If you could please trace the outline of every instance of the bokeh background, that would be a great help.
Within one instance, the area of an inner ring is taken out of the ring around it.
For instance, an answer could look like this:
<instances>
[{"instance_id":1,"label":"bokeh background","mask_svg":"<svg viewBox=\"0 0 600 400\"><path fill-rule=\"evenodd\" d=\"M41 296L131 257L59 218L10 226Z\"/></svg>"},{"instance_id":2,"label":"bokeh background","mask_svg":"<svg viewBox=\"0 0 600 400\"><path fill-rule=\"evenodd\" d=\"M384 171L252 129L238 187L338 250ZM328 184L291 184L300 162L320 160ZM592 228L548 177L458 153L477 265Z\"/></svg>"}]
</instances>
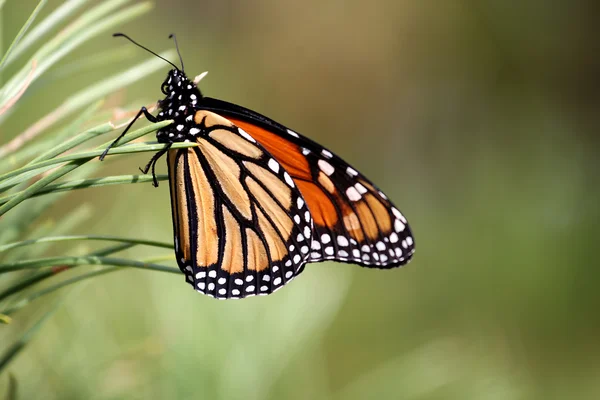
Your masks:
<instances>
[{"instance_id":1,"label":"bokeh background","mask_svg":"<svg viewBox=\"0 0 600 400\"><path fill-rule=\"evenodd\" d=\"M597 1L530 1L514 2L487 0L417 1L399 0L345 1L229 0L223 1L157 0L151 12L120 29L158 52L173 48L167 34L176 31L188 74L211 71L200 87L205 94L253 108L331 148L375 181L407 216L414 231L417 250L413 262L400 270L378 271L336 263L309 264L301 278L272 296L223 303L193 292L180 276L129 269L85 282L74 291L9 369L19 382L19 399L84 399L600 399L600 347L598 239L600 235L599 186L600 54ZM148 184L92 189L71 193L43 217L56 222L74 210L83 210L86 219L68 233L108 234L171 241L171 223L167 184L157 189ZM147 58L143 51L107 35L90 41L65 60L64 64L116 49L124 57L112 66L76 72L30 99L27 106L49 111L70 93ZM147 104L160 97L160 85L169 67L109 97L107 106ZM1 32L5 49L37 2L8 0L3 9ZM0 342L9 343L50 300L42 299L14 317L15 325L0 325ZM149 159L144 155L114 158L100 170L100 176L133 173ZM3 143L31 124L26 110L17 112L1 129ZM150 250L140 249L124 254L132 258L147 256ZM8 385L7 371L0 378L0 396ZM42 14L48 13L61 2L50 1ZM82 249L62 247L61 254L77 253Z\"/></svg>"}]
</instances>

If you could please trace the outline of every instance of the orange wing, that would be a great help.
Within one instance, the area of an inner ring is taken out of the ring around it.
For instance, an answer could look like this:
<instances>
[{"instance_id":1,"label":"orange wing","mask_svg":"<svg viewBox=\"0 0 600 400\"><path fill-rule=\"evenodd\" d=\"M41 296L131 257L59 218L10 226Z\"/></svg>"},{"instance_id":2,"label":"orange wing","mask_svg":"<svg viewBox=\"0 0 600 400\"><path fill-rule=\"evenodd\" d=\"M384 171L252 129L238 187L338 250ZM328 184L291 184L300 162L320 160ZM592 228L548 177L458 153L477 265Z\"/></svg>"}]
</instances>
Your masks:
<instances>
[{"instance_id":1,"label":"orange wing","mask_svg":"<svg viewBox=\"0 0 600 400\"><path fill-rule=\"evenodd\" d=\"M408 262L414 252L414 240L406 219L387 197L366 178L340 158L318 144L261 115L235 105L218 100L205 98L203 106L224 116L260 143L290 174L308 205L307 219L312 216L313 226L310 262L329 260L357 263L368 267L389 268L399 266Z\"/></svg>"}]
</instances>

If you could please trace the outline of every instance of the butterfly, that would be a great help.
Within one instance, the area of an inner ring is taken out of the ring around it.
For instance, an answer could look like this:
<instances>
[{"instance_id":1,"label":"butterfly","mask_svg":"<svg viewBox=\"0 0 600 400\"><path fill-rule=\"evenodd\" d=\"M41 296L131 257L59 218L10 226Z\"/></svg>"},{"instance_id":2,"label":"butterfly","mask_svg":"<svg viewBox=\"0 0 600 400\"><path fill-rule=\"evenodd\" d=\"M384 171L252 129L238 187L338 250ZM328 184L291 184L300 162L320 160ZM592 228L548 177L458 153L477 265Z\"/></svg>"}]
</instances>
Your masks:
<instances>
[{"instance_id":1,"label":"butterfly","mask_svg":"<svg viewBox=\"0 0 600 400\"><path fill-rule=\"evenodd\" d=\"M154 122L172 119L174 123L157 131L157 141L166 144L165 148L154 155L142 172L147 173L151 169L156 187L155 166L159 158L167 153L175 253L179 267L194 290L219 299L241 298L273 293L290 282L303 271L306 264L328 260L357 264L370 268L389 269L407 264L415 250L413 235L405 217L371 181L339 157L317 143L259 113L228 102L204 96L195 82L186 76L176 37L175 41L182 68L163 58L173 66L160 88L165 98L158 102L158 114L154 117L144 106L114 144L120 139L141 115ZM197 147L169 149L176 142L195 142ZM160 56L121 33L117 33L148 52Z\"/></svg>"}]
</instances>

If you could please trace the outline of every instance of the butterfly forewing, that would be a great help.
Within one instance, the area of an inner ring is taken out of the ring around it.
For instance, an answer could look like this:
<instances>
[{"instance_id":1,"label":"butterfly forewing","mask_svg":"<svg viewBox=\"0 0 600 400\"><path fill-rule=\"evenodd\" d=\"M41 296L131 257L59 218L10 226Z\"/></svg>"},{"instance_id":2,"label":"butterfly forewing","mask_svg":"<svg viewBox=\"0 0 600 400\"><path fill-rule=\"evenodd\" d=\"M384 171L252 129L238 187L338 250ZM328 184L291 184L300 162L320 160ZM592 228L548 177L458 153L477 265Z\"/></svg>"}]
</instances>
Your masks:
<instances>
[{"instance_id":1,"label":"butterfly forewing","mask_svg":"<svg viewBox=\"0 0 600 400\"><path fill-rule=\"evenodd\" d=\"M408 263L414 252L414 242L411 231L404 216L373 183L340 158L318 144L261 115L241 107L215 99L205 98L203 106L223 114L237 125L252 135L291 175L307 203L314 222L309 263L325 260L335 260L382 268L390 268Z\"/></svg>"},{"instance_id":2,"label":"butterfly forewing","mask_svg":"<svg viewBox=\"0 0 600 400\"><path fill-rule=\"evenodd\" d=\"M176 252L179 267L197 291L219 298L239 298L272 293L299 274L309 258L312 235L312 219L302 195L285 169L269 152L250 135L219 115L208 111L197 111L194 117L197 147L169 151L168 159Z\"/></svg>"}]
</instances>

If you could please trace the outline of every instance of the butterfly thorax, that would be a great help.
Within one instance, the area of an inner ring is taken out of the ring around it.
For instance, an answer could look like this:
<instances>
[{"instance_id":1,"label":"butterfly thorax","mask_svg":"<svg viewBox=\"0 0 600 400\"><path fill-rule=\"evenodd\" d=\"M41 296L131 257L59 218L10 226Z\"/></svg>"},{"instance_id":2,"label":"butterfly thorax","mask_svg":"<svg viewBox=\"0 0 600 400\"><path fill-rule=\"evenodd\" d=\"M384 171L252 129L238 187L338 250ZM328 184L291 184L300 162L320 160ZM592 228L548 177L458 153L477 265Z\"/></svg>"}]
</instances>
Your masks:
<instances>
[{"instance_id":1,"label":"butterfly thorax","mask_svg":"<svg viewBox=\"0 0 600 400\"><path fill-rule=\"evenodd\" d=\"M193 128L195 126L194 117L198 103L201 99L202 95L196 84L192 80L188 79L184 72L173 68L169 73L162 85L160 90L167 96L158 102L159 110L157 117L158 121L173 119L175 123L157 131L157 140L161 143L167 143L180 142L188 140L193 140L196 132Z\"/></svg>"}]
</instances>

